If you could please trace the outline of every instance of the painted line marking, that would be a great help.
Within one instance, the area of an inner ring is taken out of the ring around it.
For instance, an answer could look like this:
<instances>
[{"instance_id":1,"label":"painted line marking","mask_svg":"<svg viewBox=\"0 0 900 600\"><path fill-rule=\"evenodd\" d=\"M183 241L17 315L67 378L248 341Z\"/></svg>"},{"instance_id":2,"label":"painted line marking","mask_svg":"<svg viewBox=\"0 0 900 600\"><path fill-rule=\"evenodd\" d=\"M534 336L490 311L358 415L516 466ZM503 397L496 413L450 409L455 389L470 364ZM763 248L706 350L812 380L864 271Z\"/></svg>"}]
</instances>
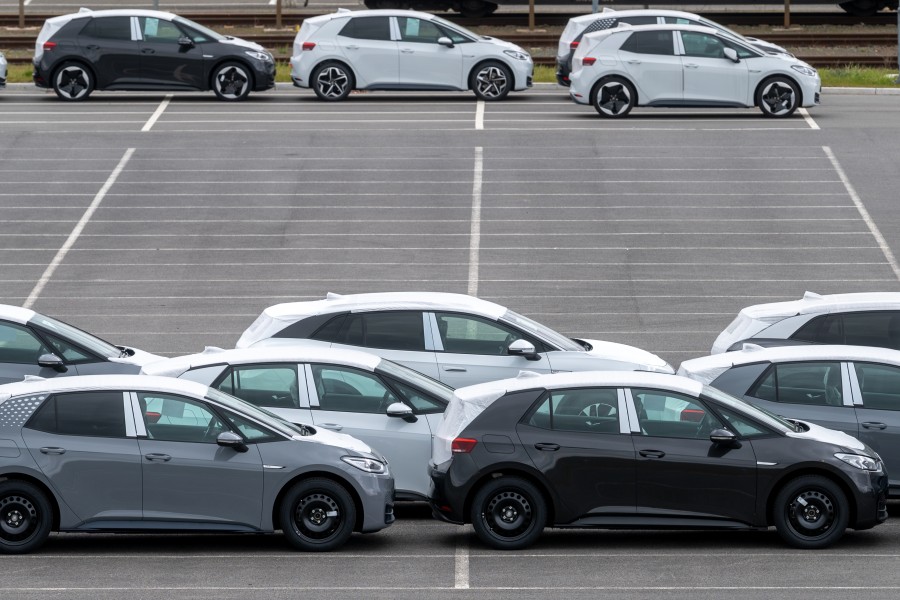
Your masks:
<instances>
[{"instance_id":1,"label":"painted line marking","mask_svg":"<svg viewBox=\"0 0 900 600\"><path fill-rule=\"evenodd\" d=\"M113 185L135 151L135 148L128 148L112 173L98 193L42 275L23 304L23 308L31 308L70 249L74 244L100 204L108 191Z\"/></svg>"},{"instance_id":2,"label":"painted line marking","mask_svg":"<svg viewBox=\"0 0 900 600\"><path fill-rule=\"evenodd\" d=\"M167 94L155 111L141 129L141 132L149 132L153 126L164 112L168 106L173 97L173 94Z\"/></svg>"},{"instance_id":3,"label":"painted line marking","mask_svg":"<svg viewBox=\"0 0 900 600\"><path fill-rule=\"evenodd\" d=\"M454 589L470 589L469 559L469 550L466 535L460 535L457 542L455 557L455 568Z\"/></svg>"},{"instance_id":4,"label":"painted line marking","mask_svg":"<svg viewBox=\"0 0 900 600\"><path fill-rule=\"evenodd\" d=\"M810 128L814 130L819 130L821 129L812 117L808 113L807 109L800 107L798 111L803 117L805 121L809 124Z\"/></svg>"},{"instance_id":5,"label":"painted line marking","mask_svg":"<svg viewBox=\"0 0 900 600\"><path fill-rule=\"evenodd\" d=\"M476 104L475 129L478 130L484 130L484 114L485 104L483 100L478 100Z\"/></svg>"},{"instance_id":6,"label":"painted line marking","mask_svg":"<svg viewBox=\"0 0 900 600\"><path fill-rule=\"evenodd\" d=\"M472 296L477 296L479 273L479 262L481 227L482 188L483 184L483 147L476 147L473 176L472 197L470 224L469 268L467 293Z\"/></svg>"}]
</instances>

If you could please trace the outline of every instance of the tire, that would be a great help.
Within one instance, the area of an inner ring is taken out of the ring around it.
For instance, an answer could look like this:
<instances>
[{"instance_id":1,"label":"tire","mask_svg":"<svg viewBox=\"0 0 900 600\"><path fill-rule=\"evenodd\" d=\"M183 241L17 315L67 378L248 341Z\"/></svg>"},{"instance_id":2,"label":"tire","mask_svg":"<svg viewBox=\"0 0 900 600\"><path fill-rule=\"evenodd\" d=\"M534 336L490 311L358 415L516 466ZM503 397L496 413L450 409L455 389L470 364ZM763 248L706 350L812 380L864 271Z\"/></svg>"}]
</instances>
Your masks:
<instances>
[{"instance_id":1,"label":"tire","mask_svg":"<svg viewBox=\"0 0 900 600\"><path fill-rule=\"evenodd\" d=\"M494 13L499 8L497 4L486 2L479 0L461 0L459 7L459 11L462 16L469 18L482 18Z\"/></svg>"},{"instance_id":2,"label":"tire","mask_svg":"<svg viewBox=\"0 0 900 600\"><path fill-rule=\"evenodd\" d=\"M855 16L874 16L882 7L879 2L872 0L853 0L841 3L838 5L849 14Z\"/></svg>"},{"instance_id":3,"label":"tire","mask_svg":"<svg viewBox=\"0 0 900 600\"><path fill-rule=\"evenodd\" d=\"M793 114L800 104L800 93L796 84L787 77L777 76L766 80L758 87L756 94L756 103L762 112L764 116L774 118L785 118Z\"/></svg>"},{"instance_id":4,"label":"tire","mask_svg":"<svg viewBox=\"0 0 900 600\"><path fill-rule=\"evenodd\" d=\"M303 551L332 551L342 546L352 534L356 519L356 509L352 498L345 488L332 480L321 478L313 478L296 483L286 494L279 509L279 513L282 530L289 543Z\"/></svg>"},{"instance_id":5,"label":"tire","mask_svg":"<svg viewBox=\"0 0 900 600\"><path fill-rule=\"evenodd\" d=\"M487 545L496 549L507 550L523 549L533 544L540 536L547 520L547 510L543 496L535 486L526 480L515 477L502 477L490 481L478 490L473 500L471 512L471 520L475 531L480 540Z\"/></svg>"},{"instance_id":6,"label":"tire","mask_svg":"<svg viewBox=\"0 0 900 600\"><path fill-rule=\"evenodd\" d=\"M93 76L90 70L80 63L66 62L57 69L53 76L52 83L54 91L60 99L73 102L86 100L94 88Z\"/></svg>"},{"instance_id":7,"label":"tire","mask_svg":"<svg viewBox=\"0 0 900 600\"><path fill-rule=\"evenodd\" d=\"M50 533L53 515L52 507L44 492L34 485L24 481L9 480L0 482L0 554L22 554L35 551L43 545Z\"/></svg>"},{"instance_id":8,"label":"tire","mask_svg":"<svg viewBox=\"0 0 900 600\"><path fill-rule=\"evenodd\" d=\"M500 62L490 61L477 66L470 76L470 86L477 98L484 101L499 101L504 99L511 90L514 84L513 76L509 68Z\"/></svg>"},{"instance_id":9,"label":"tire","mask_svg":"<svg viewBox=\"0 0 900 600\"><path fill-rule=\"evenodd\" d=\"M623 78L614 76L601 79L595 86L591 94L591 102L600 116L606 118L622 118L629 114L637 101L637 94L632 84Z\"/></svg>"},{"instance_id":10,"label":"tire","mask_svg":"<svg viewBox=\"0 0 900 600\"><path fill-rule=\"evenodd\" d=\"M253 80L248 68L243 64L235 62L226 62L216 68L212 75L211 86L218 99L225 101L241 101L247 98L253 85Z\"/></svg>"},{"instance_id":11,"label":"tire","mask_svg":"<svg viewBox=\"0 0 900 600\"><path fill-rule=\"evenodd\" d=\"M835 543L843 536L849 521L849 503L844 493L836 483L824 477L816 475L805 475L797 478L787 483L777 494L774 506L774 518L776 529L783 540L792 547L804 549L818 549L825 548Z\"/></svg>"},{"instance_id":12,"label":"tire","mask_svg":"<svg viewBox=\"0 0 900 600\"><path fill-rule=\"evenodd\" d=\"M325 101L340 101L345 99L350 93L354 87L355 81L352 73L346 65L336 62L326 62L316 67L311 78L313 89L319 99Z\"/></svg>"}]
</instances>

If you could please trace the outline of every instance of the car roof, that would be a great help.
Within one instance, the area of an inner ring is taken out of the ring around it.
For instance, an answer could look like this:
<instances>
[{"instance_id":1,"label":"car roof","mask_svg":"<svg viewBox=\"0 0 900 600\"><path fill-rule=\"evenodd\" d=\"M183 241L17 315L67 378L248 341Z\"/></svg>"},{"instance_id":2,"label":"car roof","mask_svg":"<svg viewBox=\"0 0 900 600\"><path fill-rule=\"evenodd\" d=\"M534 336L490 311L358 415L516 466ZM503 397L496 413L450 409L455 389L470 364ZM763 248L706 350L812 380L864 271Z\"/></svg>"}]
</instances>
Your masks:
<instances>
[{"instance_id":1,"label":"car roof","mask_svg":"<svg viewBox=\"0 0 900 600\"><path fill-rule=\"evenodd\" d=\"M569 22L584 23L590 23L594 21L609 18L616 18L636 16L654 16L692 18L701 18L697 14L681 11L658 9L646 9L614 10L610 9L602 12L588 14L572 18Z\"/></svg>"},{"instance_id":2,"label":"car roof","mask_svg":"<svg viewBox=\"0 0 900 600\"><path fill-rule=\"evenodd\" d=\"M433 292L386 292L343 295L328 293L324 300L284 303L271 306L265 309L264 313L272 319L292 322L315 315L346 311L362 312L398 310L445 310L471 313L496 320L506 312L506 308L491 302L461 294Z\"/></svg>"},{"instance_id":3,"label":"car roof","mask_svg":"<svg viewBox=\"0 0 900 600\"><path fill-rule=\"evenodd\" d=\"M143 375L121 374L111 374L107 375L94 375L47 378L28 377L23 381L0 385L0 402L10 397L22 395L97 390L148 390L178 394L186 394L202 397L208 393L208 386L193 382L169 377L155 377Z\"/></svg>"},{"instance_id":4,"label":"car roof","mask_svg":"<svg viewBox=\"0 0 900 600\"><path fill-rule=\"evenodd\" d=\"M15 322L23 325L29 322L34 317L36 313L32 310L12 305L0 304L0 318L9 321Z\"/></svg>"},{"instance_id":5,"label":"car roof","mask_svg":"<svg viewBox=\"0 0 900 600\"><path fill-rule=\"evenodd\" d=\"M132 16L158 18L168 20L172 20L176 15L174 13L162 11L145 9L116 9L94 10L82 8L77 12L55 17L56 19L94 17Z\"/></svg>"},{"instance_id":6,"label":"car roof","mask_svg":"<svg viewBox=\"0 0 900 600\"><path fill-rule=\"evenodd\" d=\"M337 364L372 371L382 362L382 358L368 353L352 350L326 348L319 346L298 346L265 346L226 350L215 347L207 347L203 352L176 357L152 363L143 367L142 372L148 375L163 375L176 378L191 369L224 364L235 365L255 363L292 362L322 362L330 364Z\"/></svg>"},{"instance_id":7,"label":"car roof","mask_svg":"<svg viewBox=\"0 0 900 600\"><path fill-rule=\"evenodd\" d=\"M821 295L807 291L802 298L798 300L754 305L743 308L740 312L745 316L756 319L771 317L788 317L803 314L827 313L847 311L900 310L900 292L871 292Z\"/></svg>"},{"instance_id":8,"label":"car roof","mask_svg":"<svg viewBox=\"0 0 900 600\"><path fill-rule=\"evenodd\" d=\"M656 30L673 31L678 30L696 32L719 36L722 31L709 27L696 25L676 24L669 24L627 25L621 26L589 33L584 36L584 38L593 39L598 39L607 35L611 35L615 33L649 31Z\"/></svg>"}]
</instances>

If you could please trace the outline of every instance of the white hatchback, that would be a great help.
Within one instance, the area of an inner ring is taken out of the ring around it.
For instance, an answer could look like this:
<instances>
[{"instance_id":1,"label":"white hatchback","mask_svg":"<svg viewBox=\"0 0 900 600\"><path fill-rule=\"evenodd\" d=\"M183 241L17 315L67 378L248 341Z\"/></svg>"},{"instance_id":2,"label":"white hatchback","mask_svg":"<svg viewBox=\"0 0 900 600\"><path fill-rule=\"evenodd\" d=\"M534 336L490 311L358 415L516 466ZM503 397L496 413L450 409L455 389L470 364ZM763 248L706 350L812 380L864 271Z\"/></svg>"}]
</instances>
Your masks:
<instances>
[{"instance_id":1,"label":"white hatchback","mask_svg":"<svg viewBox=\"0 0 900 600\"><path fill-rule=\"evenodd\" d=\"M431 14L405 10L340 11L334 13L305 19L294 41L291 63L291 76L295 87L312 88L320 99L328 101L344 100L352 90L384 90L473 91L480 100L502 100L511 90L523 90L532 85L533 63L531 56L519 46L486 36L481 36Z\"/></svg>"},{"instance_id":2,"label":"white hatchback","mask_svg":"<svg viewBox=\"0 0 900 600\"><path fill-rule=\"evenodd\" d=\"M0 89L5 88L6 84L7 74L7 61L3 53L0 51Z\"/></svg>"},{"instance_id":3,"label":"white hatchback","mask_svg":"<svg viewBox=\"0 0 900 600\"><path fill-rule=\"evenodd\" d=\"M772 55L740 42L714 29L696 26L663 24L631 27L626 26L585 35L574 56L570 96L578 104L592 104L602 117L623 118L636 106L681 107L759 107L766 117L785 118L801 106L808 107L819 103L821 81L817 71L806 63L786 55Z\"/></svg>"}]
</instances>

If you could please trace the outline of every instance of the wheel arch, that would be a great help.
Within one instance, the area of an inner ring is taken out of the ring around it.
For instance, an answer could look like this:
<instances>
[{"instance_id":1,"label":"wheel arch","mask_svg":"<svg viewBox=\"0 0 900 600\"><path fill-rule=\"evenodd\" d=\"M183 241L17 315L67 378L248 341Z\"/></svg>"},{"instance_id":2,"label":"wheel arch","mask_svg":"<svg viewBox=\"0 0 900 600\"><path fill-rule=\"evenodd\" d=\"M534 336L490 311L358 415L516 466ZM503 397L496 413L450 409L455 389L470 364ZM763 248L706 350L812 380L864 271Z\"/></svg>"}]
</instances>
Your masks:
<instances>
[{"instance_id":1,"label":"wheel arch","mask_svg":"<svg viewBox=\"0 0 900 600\"><path fill-rule=\"evenodd\" d=\"M93 80L94 85L93 90L101 90L96 72L92 65L81 56L71 55L57 60L50 73L50 78L48 82L50 88L52 89L57 75L63 66L67 65L76 64L88 71Z\"/></svg>"},{"instance_id":2,"label":"wheel arch","mask_svg":"<svg viewBox=\"0 0 900 600\"><path fill-rule=\"evenodd\" d=\"M463 510L463 518L468 523L474 497L485 483L493 479L504 477L518 477L525 480L534 485L540 492L545 502L547 511L547 521L546 526L552 526L556 521L557 508L555 495L551 492L551 488L543 478L526 468L519 466L503 466L494 468L489 472L483 474L469 489L466 495Z\"/></svg>"},{"instance_id":3,"label":"wheel arch","mask_svg":"<svg viewBox=\"0 0 900 600\"><path fill-rule=\"evenodd\" d=\"M791 81L797 90L798 98L797 108L802 107L804 102L803 89L797 78L790 74L785 72L777 72L769 75L762 79L753 90L752 98L754 107L758 107L759 105L758 99L763 86L774 78L782 77Z\"/></svg>"},{"instance_id":4,"label":"wheel arch","mask_svg":"<svg viewBox=\"0 0 900 600\"><path fill-rule=\"evenodd\" d=\"M6 473L0 474L0 482L5 481L19 481L26 482L40 489L46 496L51 506L53 514L51 528L52 531L58 531L60 526L60 509L58 500L53 492L44 482L37 478L23 473Z\"/></svg>"},{"instance_id":5,"label":"wheel arch","mask_svg":"<svg viewBox=\"0 0 900 600\"><path fill-rule=\"evenodd\" d=\"M628 75L618 71L607 73L597 79L591 86L589 97L589 102L592 107L595 103L596 94L601 83L611 78L619 78L625 80L633 88L635 97L634 106L640 106L640 91L634 80Z\"/></svg>"},{"instance_id":6,"label":"wheel arch","mask_svg":"<svg viewBox=\"0 0 900 600\"><path fill-rule=\"evenodd\" d=\"M857 522L858 508L855 497L849 485L844 479L833 472L812 466L808 466L782 475L771 487L766 502L766 525L774 525L775 499L783 488L792 480L805 476L819 476L827 479L838 486L847 498L850 510L850 524Z\"/></svg>"},{"instance_id":7,"label":"wheel arch","mask_svg":"<svg viewBox=\"0 0 900 600\"><path fill-rule=\"evenodd\" d=\"M359 79L355 70L345 58L333 55L332 56L324 57L313 65L309 72L310 82L310 86L312 86L313 75L317 69L326 64L331 63L336 63L347 69L353 77L353 85L351 89L357 89Z\"/></svg>"},{"instance_id":8,"label":"wheel arch","mask_svg":"<svg viewBox=\"0 0 900 600\"><path fill-rule=\"evenodd\" d=\"M213 91L213 77L217 70L225 63L239 63L247 72L247 74L250 79L250 90L255 89L256 84L255 75L251 66L250 63L242 58L234 56L224 56L215 62L209 69L206 81L207 87L204 91Z\"/></svg>"},{"instance_id":9,"label":"wheel arch","mask_svg":"<svg viewBox=\"0 0 900 600\"><path fill-rule=\"evenodd\" d=\"M317 478L328 479L339 485L347 491L353 500L356 511L356 516L353 531L358 532L362 529L364 518L364 511L361 499L355 487L347 480L339 475L329 471L310 471L299 474L285 482L279 491L271 508L271 515L273 526L276 530L281 528L279 513L284 497L291 488L296 484L305 480Z\"/></svg>"},{"instance_id":10,"label":"wheel arch","mask_svg":"<svg viewBox=\"0 0 900 600\"><path fill-rule=\"evenodd\" d=\"M472 85L474 78L474 76L479 68L488 63L492 63L493 62L502 64L509 72L513 80L513 84L510 88L510 92L515 89L515 80L516 74L511 64L501 57L486 57L481 59L472 66L467 74L466 81L467 89L472 91L473 87Z\"/></svg>"}]
</instances>

